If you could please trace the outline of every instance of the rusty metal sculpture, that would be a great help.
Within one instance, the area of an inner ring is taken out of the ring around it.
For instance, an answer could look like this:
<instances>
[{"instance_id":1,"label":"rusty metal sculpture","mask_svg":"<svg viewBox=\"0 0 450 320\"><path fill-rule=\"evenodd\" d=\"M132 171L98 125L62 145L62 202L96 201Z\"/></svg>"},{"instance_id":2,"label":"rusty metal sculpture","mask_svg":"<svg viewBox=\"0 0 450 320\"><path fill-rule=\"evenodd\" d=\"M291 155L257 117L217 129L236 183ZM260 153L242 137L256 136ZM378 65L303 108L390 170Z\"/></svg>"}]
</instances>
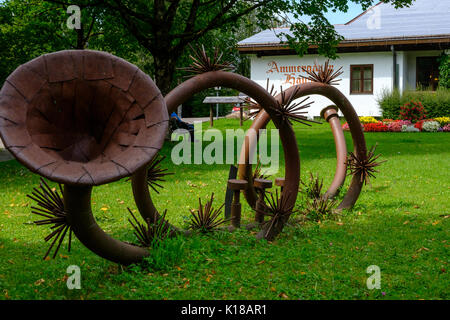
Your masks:
<instances>
[{"instance_id":1,"label":"rusty metal sculpture","mask_svg":"<svg viewBox=\"0 0 450 320\"><path fill-rule=\"evenodd\" d=\"M162 146L168 125L168 115L166 105L159 90L150 78L135 66L119 58L103 52L86 51L63 51L44 55L17 68L7 79L0 93L0 115L2 122L0 133L5 145L17 159L29 169L53 181L64 184L62 200L54 200L58 205L57 211L65 212L64 222L82 243L92 251L109 260L126 264L138 261L148 254L148 250L111 238L97 225L91 211L91 187L115 181L132 174L149 163ZM47 192L42 200L42 204L55 197ZM50 205L46 207L49 211L54 212Z\"/></svg>"},{"instance_id":2,"label":"rusty metal sculpture","mask_svg":"<svg viewBox=\"0 0 450 320\"><path fill-rule=\"evenodd\" d=\"M314 82L290 87L284 94L279 94L275 97L278 104L282 103L287 95L290 101L314 94L321 95L329 99L335 103L336 107L332 107L342 112L349 125L353 141L355 158L359 159L359 163L365 163L367 156L367 151L363 133L358 116L348 99L337 89L331 85L336 84L339 80L335 79L342 73L341 70L334 71L327 61L324 66L315 66L318 72L303 70L309 73L308 79ZM336 144L336 148L338 161L334 179L331 186L326 193L326 197L332 197L343 184L345 180L347 168L347 150L345 145L345 141L341 126L338 121L334 120L335 114L329 107L322 111L322 116L329 122L332 129ZM248 180L249 184L244 194L250 206L255 207L258 196L253 186L252 175L252 169L250 163L250 157L251 151L255 148L258 137L254 135L247 134L242 147L239 171L239 179ZM340 209L351 208L357 200L361 191L363 183L361 179L362 171L358 170L353 172L353 177L349 189L338 207ZM271 118L263 109L252 123L251 128L257 131L266 127Z\"/></svg>"},{"instance_id":3,"label":"rusty metal sculpture","mask_svg":"<svg viewBox=\"0 0 450 320\"><path fill-rule=\"evenodd\" d=\"M252 98L259 112L252 126L256 129L264 128L270 119L279 130L285 157L285 176L282 180L282 194L266 199L268 204L261 201L257 214L272 217L264 223L257 237L273 240L283 229L293 211L299 187L300 165L296 138L290 120L305 124L309 122L303 111L311 103L293 103L296 99L313 94L321 94L332 100L343 113L349 124L355 147L349 164L353 178L350 189L339 207L346 208L354 204L364 182L373 172L376 157L367 153L364 138L356 112L346 98L332 86L339 72L331 72L327 65L316 74L310 75L314 83L292 87L276 96L245 77L229 72L233 68L228 62L221 62L222 55L216 50L213 58L209 58L203 46L192 56L193 64L185 69L194 75L174 89L164 98L152 80L135 66L115 56L102 52L86 50L57 52L39 57L19 67L9 76L0 92L0 135L5 145L20 162L37 174L64 185L60 194L52 189L43 181L40 190L36 189L30 197L38 203L33 212L47 219L35 222L41 225L51 224L54 230L45 240L54 238L47 255L59 239L54 257L60 247L66 233L69 232L69 247L72 232L89 249L103 258L126 265L140 261L149 254L146 248L159 231L171 234L182 231L166 222L165 211L161 216L150 198L149 187L158 193L159 184L168 173L160 167L161 159L157 154L163 144L168 125L168 114L199 91L218 86L236 89ZM130 220L141 247L117 240L104 233L93 217L91 207L91 187L119 180L124 177L130 177L136 205L146 224L141 224L133 214ZM327 108L322 114L333 129L338 155L337 175L328 193L331 197L343 182L347 162L340 163L346 151L334 108ZM240 179L245 180L247 201L254 207L256 200L249 156L254 141L246 138L241 156L247 161L240 165ZM200 204L200 211L194 223L203 226L201 219L207 222L207 227L215 227L224 222L217 219L219 210L212 210L212 197L205 207ZM235 205L240 201L235 194Z\"/></svg>"}]
</instances>

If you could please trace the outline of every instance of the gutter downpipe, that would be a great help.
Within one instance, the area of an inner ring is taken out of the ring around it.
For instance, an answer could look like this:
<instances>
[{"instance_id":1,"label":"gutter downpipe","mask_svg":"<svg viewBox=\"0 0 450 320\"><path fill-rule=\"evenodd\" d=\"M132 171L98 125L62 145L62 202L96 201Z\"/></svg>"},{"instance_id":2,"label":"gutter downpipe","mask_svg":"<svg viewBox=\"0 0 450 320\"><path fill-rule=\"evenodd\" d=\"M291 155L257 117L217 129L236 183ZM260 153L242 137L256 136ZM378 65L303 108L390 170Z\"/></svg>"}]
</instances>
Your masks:
<instances>
[{"instance_id":1,"label":"gutter downpipe","mask_svg":"<svg viewBox=\"0 0 450 320\"><path fill-rule=\"evenodd\" d=\"M398 89L397 80L397 56L396 52L395 47L394 45L391 45L391 49L393 56L393 74L392 72L393 80L393 86L392 84L393 90Z\"/></svg>"}]
</instances>

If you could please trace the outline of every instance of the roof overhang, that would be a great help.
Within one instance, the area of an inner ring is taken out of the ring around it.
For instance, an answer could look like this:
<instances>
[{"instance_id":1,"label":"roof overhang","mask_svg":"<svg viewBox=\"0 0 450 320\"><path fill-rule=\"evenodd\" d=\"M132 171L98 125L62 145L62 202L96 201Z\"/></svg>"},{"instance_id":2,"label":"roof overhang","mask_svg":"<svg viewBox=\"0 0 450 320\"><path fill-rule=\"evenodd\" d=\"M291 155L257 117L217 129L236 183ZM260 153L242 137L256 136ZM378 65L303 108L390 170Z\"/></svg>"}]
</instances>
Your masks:
<instances>
[{"instance_id":1,"label":"roof overhang","mask_svg":"<svg viewBox=\"0 0 450 320\"><path fill-rule=\"evenodd\" d=\"M441 50L450 49L450 34L446 35L413 37L395 38L364 39L350 40L344 40L339 43L337 47L337 52L357 52L384 51L389 50L392 45L396 46L398 50ZM280 55L295 54L295 51L285 43L257 43L253 44L242 44L238 45L238 51L242 54L273 55ZM313 45L308 48L308 53L317 53L317 45Z\"/></svg>"}]
</instances>

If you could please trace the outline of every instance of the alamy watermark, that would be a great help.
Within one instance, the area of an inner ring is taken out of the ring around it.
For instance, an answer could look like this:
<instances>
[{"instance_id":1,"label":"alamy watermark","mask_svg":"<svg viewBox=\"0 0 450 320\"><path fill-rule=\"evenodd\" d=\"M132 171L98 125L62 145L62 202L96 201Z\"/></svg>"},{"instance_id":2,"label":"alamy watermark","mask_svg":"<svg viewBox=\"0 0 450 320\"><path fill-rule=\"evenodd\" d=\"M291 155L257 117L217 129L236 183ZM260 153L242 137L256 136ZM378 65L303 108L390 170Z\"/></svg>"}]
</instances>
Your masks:
<instances>
[{"instance_id":1,"label":"alamy watermark","mask_svg":"<svg viewBox=\"0 0 450 320\"><path fill-rule=\"evenodd\" d=\"M375 30L381 29L381 10L380 6L375 6L368 11L369 16L366 23L368 29L372 30L377 29Z\"/></svg>"},{"instance_id":2,"label":"alamy watermark","mask_svg":"<svg viewBox=\"0 0 450 320\"><path fill-rule=\"evenodd\" d=\"M77 30L81 29L81 10L79 6L75 5L71 5L68 7L66 12L70 15L66 23L68 29L72 30L77 29Z\"/></svg>"},{"instance_id":3,"label":"alamy watermark","mask_svg":"<svg viewBox=\"0 0 450 320\"><path fill-rule=\"evenodd\" d=\"M70 290L77 289L81 289L81 271L79 266L75 265L71 265L66 269L66 273L69 274L69 275L66 281L67 288Z\"/></svg>"},{"instance_id":4,"label":"alamy watermark","mask_svg":"<svg viewBox=\"0 0 450 320\"><path fill-rule=\"evenodd\" d=\"M370 290L377 289L381 289L381 271L379 266L375 265L372 265L367 268L366 273L371 274L367 279L366 284L368 289Z\"/></svg>"}]
</instances>

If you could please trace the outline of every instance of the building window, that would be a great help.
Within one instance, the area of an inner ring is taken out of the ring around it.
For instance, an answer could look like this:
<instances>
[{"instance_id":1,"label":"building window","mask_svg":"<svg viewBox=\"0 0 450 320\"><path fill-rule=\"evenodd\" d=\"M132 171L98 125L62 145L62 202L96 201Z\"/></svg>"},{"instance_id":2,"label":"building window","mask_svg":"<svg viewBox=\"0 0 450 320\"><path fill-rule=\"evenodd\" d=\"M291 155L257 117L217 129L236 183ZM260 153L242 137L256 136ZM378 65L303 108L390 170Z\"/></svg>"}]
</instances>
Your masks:
<instances>
[{"instance_id":1,"label":"building window","mask_svg":"<svg viewBox=\"0 0 450 320\"><path fill-rule=\"evenodd\" d=\"M351 77L350 78L350 94L373 94L373 65L351 65L350 68Z\"/></svg>"},{"instance_id":2,"label":"building window","mask_svg":"<svg viewBox=\"0 0 450 320\"><path fill-rule=\"evenodd\" d=\"M429 90L435 91L437 89L439 80L439 66L438 57L417 57L416 64L416 81L418 89Z\"/></svg>"}]
</instances>

